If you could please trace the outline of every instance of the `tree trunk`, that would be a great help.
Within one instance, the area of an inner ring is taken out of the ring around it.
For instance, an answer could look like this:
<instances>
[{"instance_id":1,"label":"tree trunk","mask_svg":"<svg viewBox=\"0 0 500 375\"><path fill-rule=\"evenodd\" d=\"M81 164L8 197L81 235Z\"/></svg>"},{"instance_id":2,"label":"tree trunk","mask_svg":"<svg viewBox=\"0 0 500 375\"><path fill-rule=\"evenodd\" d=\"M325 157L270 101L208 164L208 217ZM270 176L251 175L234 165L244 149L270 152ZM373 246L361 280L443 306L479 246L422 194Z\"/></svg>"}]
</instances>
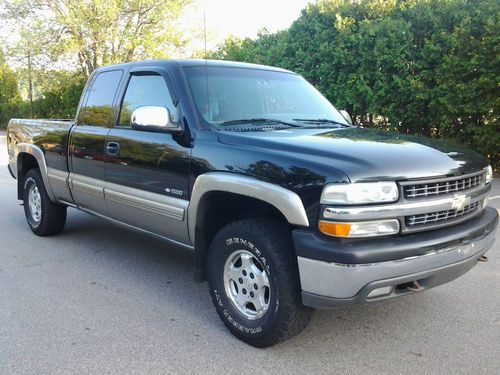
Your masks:
<instances>
[{"instance_id":1,"label":"tree trunk","mask_svg":"<svg viewBox=\"0 0 500 375\"><path fill-rule=\"evenodd\" d=\"M29 50L28 52L27 58L28 62L28 71L29 91L29 114L30 118L33 118L33 87L31 69L31 53Z\"/></svg>"}]
</instances>

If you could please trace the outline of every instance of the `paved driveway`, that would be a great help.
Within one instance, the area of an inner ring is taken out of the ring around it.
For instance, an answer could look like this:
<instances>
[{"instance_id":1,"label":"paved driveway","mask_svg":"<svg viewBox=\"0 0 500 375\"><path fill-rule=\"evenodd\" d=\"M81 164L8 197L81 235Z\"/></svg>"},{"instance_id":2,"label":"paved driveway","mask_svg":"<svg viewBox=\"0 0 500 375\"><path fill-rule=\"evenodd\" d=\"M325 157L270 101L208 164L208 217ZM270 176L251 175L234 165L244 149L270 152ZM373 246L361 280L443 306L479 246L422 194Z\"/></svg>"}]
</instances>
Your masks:
<instances>
[{"instance_id":1,"label":"paved driveway","mask_svg":"<svg viewBox=\"0 0 500 375\"><path fill-rule=\"evenodd\" d=\"M71 209L66 229L61 235L50 238L39 238L33 235L26 225L22 208L15 198L15 183L6 170L5 135L0 133L0 374L115 374L206 373L229 374L277 373L312 374L328 373L421 374L500 374L500 240L490 252L490 262L480 264L459 280L424 293L373 305L333 311L317 311L308 329L299 336L273 348L259 350L246 345L231 336L218 319L210 301L206 283L198 284L192 281L192 257L190 253L170 247L159 241L114 226L98 219ZM491 204L500 208L500 181L496 180Z\"/></svg>"}]
</instances>

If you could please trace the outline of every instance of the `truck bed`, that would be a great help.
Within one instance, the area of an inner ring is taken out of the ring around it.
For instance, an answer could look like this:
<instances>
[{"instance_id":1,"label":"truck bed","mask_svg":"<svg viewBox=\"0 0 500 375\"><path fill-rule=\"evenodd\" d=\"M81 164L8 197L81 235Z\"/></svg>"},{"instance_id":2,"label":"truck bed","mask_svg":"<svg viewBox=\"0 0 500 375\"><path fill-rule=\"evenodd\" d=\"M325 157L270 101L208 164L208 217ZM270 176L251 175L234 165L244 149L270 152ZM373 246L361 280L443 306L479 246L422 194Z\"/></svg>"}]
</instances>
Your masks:
<instances>
[{"instance_id":1,"label":"truck bed","mask_svg":"<svg viewBox=\"0 0 500 375\"><path fill-rule=\"evenodd\" d=\"M7 133L7 144L9 156L9 165L12 170L15 163L17 145L23 143L34 145L41 149L44 153L47 166L64 171L68 171L67 155L68 141L70 130L74 123L74 120L50 119L12 119L9 123ZM16 175L15 171L11 171Z\"/></svg>"}]
</instances>

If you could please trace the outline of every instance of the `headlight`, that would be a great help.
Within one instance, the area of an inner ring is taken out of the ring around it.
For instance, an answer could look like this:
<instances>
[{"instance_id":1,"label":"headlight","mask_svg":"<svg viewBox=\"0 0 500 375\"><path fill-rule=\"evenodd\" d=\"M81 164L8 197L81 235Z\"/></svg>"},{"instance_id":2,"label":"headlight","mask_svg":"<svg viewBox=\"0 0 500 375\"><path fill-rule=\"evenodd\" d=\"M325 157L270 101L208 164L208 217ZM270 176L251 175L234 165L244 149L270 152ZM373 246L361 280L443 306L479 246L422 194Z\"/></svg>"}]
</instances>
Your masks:
<instances>
[{"instance_id":1,"label":"headlight","mask_svg":"<svg viewBox=\"0 0 500 375\"><path fill-rule=\"evenodd\" d=\"M386 182L373 182L363 183L341 184L330 184L325 187L322 193L321 200L321 204L339 204L343 205L373 203L384 203L397 201L399 194L397 184L393 181L388 181Z\"/></svg>"},{"instance_id":2,"label":"headlight","mask_svg":"<svg viewBox=\"0 0 500 375\"><path fill-rule=\"evenodd\" d=\"M487 184L491 182L493 177L493 173L491 165L488 165L484 170L486 171L485 178L485 183Z\"/></svg>"}]
</instances>

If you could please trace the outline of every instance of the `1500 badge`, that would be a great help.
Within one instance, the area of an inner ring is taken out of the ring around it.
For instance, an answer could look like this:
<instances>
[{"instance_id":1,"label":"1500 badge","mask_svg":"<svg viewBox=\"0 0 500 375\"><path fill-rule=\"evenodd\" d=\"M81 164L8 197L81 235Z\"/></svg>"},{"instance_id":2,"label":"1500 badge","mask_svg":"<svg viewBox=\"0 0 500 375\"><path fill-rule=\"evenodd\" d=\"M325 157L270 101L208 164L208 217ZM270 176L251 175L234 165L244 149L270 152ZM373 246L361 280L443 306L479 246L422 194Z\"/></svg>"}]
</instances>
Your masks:
<instances>
[{"instance_id":1,"label":"1500 badge","mask_svg":"<svg viewBox=\"0 0 500 375\"><path fill-rule=\"evenodd\" d=\"M183 190L171 188L166 187L168 188L165 188L165 192L167 193L176 195L181 196L183 195Z\"/></svg>"}]
</instances>

